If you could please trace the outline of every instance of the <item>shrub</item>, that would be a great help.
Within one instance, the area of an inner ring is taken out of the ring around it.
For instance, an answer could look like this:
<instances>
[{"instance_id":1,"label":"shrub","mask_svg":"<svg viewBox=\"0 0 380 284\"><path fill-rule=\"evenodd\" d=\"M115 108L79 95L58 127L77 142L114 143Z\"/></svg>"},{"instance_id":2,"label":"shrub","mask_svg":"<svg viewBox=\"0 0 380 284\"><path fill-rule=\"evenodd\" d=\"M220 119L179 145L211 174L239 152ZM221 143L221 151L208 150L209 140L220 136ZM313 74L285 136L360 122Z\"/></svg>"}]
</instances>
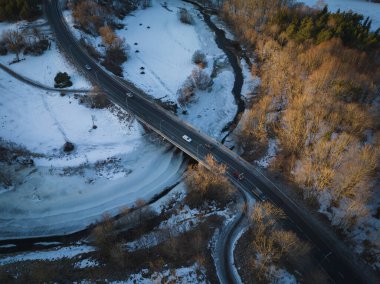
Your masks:
<instances>
[{"instance_id":1,"label":"shrub","mask_svg":"<svg viewBox=\"0 0 380 284\"><path fill-rule=\"evenodd\" d=\"M72 83L70 79L71 77L65 72L58 72L54 79L55 83L54 87L57 88L64 88L72 86Z\"/></svg>"},{"instance_id":2,"label":"shrub","mask_svg":"<svg viewBox=\"0 0 380 284\"><path fill-rule=\"evenodd\" d=\"M7 55L8 51L8 50L5 43L4 42L0 42L0 55L2 56Z\"/></svg>"},{"instance_id":3,"label":"shrub","mask_svg":"<svg viewBox=\"0 0 380 284\"><path fill-rule=\"evenodd\" d=\"M200 90L205 90L210 86L212 85L212 81L210 77L206 72L199 68L196 68L192 71L191 78L195 87L196 88Z\"/></svg>"},{"instance_id":4,"label":"shrub","mask_svg":"<svg viewBox=\"0 0 380 284\"><path fill-rule=\"evenodd\" d=\"M8 50L16 54L16 60L19 61L19 53L21 52L25 45L25 38L23 34L17 29L13 30L8 30L4 31L2 36Z\"/></svg>"},{"instance_id":5,"label":"shrub","mask_svg":"<svg viewBox=\"0 0 380 284\"><path fill-rule=\"evenodd\" d=\"M101 56L101 54L97 51L95 47L89 43L88 42L85 37L81 37L81 40L80 38L79 42L86 50L90 56L97 60L99 60Z\"/></svg>"},{"instance_id":6,"label":"shrub","mask_svg":"<svg viewBox=\"0 0 380 284\"><path fill-rule=\"evenodd\" d=\"M188 10L184 8L180 8L179 12L178 13L179 18L182 23L191 25L192 23L193 25L193 19L191 15Z\"/></svg>"},{"instance_id":7,"label":"shrub","mask_svg":"<svg viewBox=\"0 0 380 284\"><path fill-rule=\"evenodd\" d=\"M191 80L188 78L182 86L177 92L178 98L177 100L181 107L183 107L187 105L190 102L191 98L194 94L194 88L195 88Z\"/></svg>"},{"instance_id":8,"label":"shrub","mask_svg":"<svg viewBox=\"0 0 380 284\"><path fill-rule=\"evenodd\" d=\"M123 77L122 70L121 66L118 65L111 61L105 59L101 64L109 71L116 75L117 76Z\"/></svg>"},{"instance_id":9,"label":"shrub","mask_svg":"<svg viewBox=\"0 0 380 284\"><path fill-rule=\"evenodd\" d=\"M43 54L43 52L47 50L49 46L49 41L46 39L42 39L35 43L27 46L26 47L23 52L25 56L26 55L29 54L37 56Z\"/></svg>"},{"instance_id":10,"label":"shrub","mask_svg":"<svg viewBox=\"0 0 380 284\"><path fill-rule=\"evenodd\" d=\"M104 60L101 64L106 67L106 69L110 71L116 75L122 77L122 71L121 64L123 64L128 59L124 44L123 42L119 42L121 43L106 50L106 55Z\"/></svg>"},{"instance_id":11,"label":"shrub","mask_svg":"<svg viewBox=\"0 0 380 284\"><path fill-rule=\"evenodd\" d=\"M150 7L152 7L152 0L143 0L142 2L142 6L144 9Z\"/></svg>"},{"instance_id":12,"label":"shrub","mask_svg":"<svg viewBox=\"0 0 380 284\"><path fill-rule=\"evenodd\" d=\"M206 67L207 65L206 55L201 51L200 50L196 50L192 57L192 62L198 65L202 68Z\"/></svg>"},{"instance_id":13,"label":"shrub","mask_svg":"<svg viewBox=\"0 0 380 284\"><path fill-rule=\"evenodd\" d=\"M209 169L200 164L194 165L189 167L185 181L188 191L188 195L186 198L187 203L192 206L197 206L202 204L205 200L218 202L220 204L225 204L233 197L233 188L225 175L226 166L222 164L218 164L216 160L210 155L208 155L205 160L208 165Z\"/></svg>"},{"instance_id":14,"label":"shrub","mask_svg":"<svg viewBox=\"0 0 380 284\"><path fill-rule=\"evenodd\" d=\"M63 147L64 152L69 152L73 151L75 147L74 144L68 141L66 142L65 143Z\"/></svg>"},{"instance_id":15,"label":"shrub","mask_svg":"<svg viewBox=\"0 0 380 284\"><path fill-rule=\"evenodd\" d=\"M90 96L91 100L91 107L94 108L102 109L108 107L110 104L110 102L106 94L102 92L101 92Z\"/></svg>"}]
</instances>

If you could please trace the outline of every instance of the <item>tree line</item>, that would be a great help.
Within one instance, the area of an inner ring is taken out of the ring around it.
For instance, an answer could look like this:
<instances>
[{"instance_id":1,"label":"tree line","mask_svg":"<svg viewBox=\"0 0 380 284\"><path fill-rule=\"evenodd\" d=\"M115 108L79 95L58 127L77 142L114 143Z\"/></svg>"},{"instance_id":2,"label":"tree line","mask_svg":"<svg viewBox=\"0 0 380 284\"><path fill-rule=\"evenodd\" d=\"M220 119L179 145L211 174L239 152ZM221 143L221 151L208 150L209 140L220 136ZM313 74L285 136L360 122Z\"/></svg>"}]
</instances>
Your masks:
<instances>
[{"instance_id":1,"label":"tree line","mask_svg":"<svg viewBox=\"0 0 380 284\"><path fill-rule=\"evenodd\" d=\"M41 0L0 0L0 22L3 21L29 20L39 14L40 10Z\"/></svg>"},{"instance_id":2,"label":"tree line","mask_svg":"<svg viewBox=\"0 0 380 284\"><path fill-rule=\"evenodd\" d=\"M374 196L379 171L380 113L377 105L380 86L380 41L379 30L371 32L371 20L355 13L328 12L327 8L316 10L285 0L268 1L256 0L243 1L239 0L226 0L223 7L222 15L248 49L255 50L257 64L252 67L252 73L261 77L261 83L256 100L246 115L241 129L238 134L238 143L246 156L252 159L258 158L265 152L270 138L276 139L278 146L278 153L271 166L301 188L303 197L318 207L323 206L329 214L332 223L347 233L352 232L357 225L371 215L368 205Z\"/></svg>"}]
</instances>

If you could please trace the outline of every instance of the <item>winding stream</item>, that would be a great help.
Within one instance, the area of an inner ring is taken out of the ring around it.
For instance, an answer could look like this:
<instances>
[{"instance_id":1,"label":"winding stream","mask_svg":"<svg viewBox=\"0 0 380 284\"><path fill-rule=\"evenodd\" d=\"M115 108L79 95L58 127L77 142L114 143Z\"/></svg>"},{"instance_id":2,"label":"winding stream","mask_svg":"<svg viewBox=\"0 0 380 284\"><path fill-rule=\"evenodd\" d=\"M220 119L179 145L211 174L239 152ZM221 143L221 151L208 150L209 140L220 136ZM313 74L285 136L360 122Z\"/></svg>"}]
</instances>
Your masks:
<instances>
[{"instance_id":1,"label":"winding stream","mask_svg":"<svg viewBox=\"0 0 380 284\"><path fill-rule=\"evenodd\" d=\"M227 38L224 30L220 29L212 22L210 10L206 10L203 6L196 2L189 0L181 0L195 6L202 15L205 22L208 26L215 34L215 41L217 45L226 55L233 70L235 78L232 93L234 96L237 107L237 111L233 120L226 125L222 130L222 132L228 132L223 138L221 142L223 143L230 134L234 129L237 124L241 114L245 109L245 103L242 98L241 94L242 88L244 81L243 73L240 64L240 58L238 54L238 50L241 49L236 42Z\"/></svg>"}]
</instances>

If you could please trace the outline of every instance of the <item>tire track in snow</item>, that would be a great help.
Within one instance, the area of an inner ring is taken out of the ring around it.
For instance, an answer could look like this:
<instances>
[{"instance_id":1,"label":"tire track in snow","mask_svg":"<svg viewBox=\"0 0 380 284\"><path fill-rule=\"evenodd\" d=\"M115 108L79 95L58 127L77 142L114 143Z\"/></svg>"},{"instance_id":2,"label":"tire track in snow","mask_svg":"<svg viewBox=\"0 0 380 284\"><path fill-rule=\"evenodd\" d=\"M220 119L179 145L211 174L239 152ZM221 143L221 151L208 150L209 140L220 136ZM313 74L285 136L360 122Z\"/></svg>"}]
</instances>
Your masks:
<instances>
[{"instance_id":1,"label":"tire track in snow","mask_svg":"<svg viewBox=\"0 0 380 284\"><path fill-rule=\"evenodd\" d=\"M149 71L151 74L162 87L170 94L175 98L176 96L162 80L147 64L141 57L136 55L136 57L144 66L148 66L147 67L145 70L145 71Z\"/></svg>"},{"instance_id":2,"label":"tire track in snow","mask_svg":"<svg viewBox=\"0 0 380 284\"><path fill-rule=\"evenodd\" d=\"M57 126L57 128L62 135L65 141L68 142L69 140L62 126L53 112L50 108L48 104L44 95L42 94L41 93L41 97L45 108L49 114L50 116L54 121L55 126Z\"/></svg>"}]
</instances>

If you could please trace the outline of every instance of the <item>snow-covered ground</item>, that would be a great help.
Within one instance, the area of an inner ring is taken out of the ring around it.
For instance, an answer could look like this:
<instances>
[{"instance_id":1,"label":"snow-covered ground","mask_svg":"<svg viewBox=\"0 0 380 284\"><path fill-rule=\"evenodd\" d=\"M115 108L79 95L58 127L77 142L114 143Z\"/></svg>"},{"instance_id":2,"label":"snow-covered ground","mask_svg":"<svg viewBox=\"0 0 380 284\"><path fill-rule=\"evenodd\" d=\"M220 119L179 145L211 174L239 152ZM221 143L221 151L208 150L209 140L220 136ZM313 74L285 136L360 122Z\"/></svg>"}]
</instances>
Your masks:
<instances>
[{"instance_id":1,"label":"snow-covered ground","mask_svg":"<svg viewBox=\"0 0 380 284\"><path fill-rule=\"evenodd\" d=\"M168 236L174 237L194 229L198 224L202 222L208 217L214 215L220 216L228 220L226 223L232 219L232 213L229 207L218 211L215 205L211 205L205 210L191 209L186 205L183 208L172 215L166 220L162 221L159 226L150 232L142 236L138 239L127 243L126 246L129 251L132 251L149 248L157 245L167 240ZM181 183L174 191L179 192L183 186Z\"/></svg>"},{"instance_id":2,"label":"snow-covered ground","mask_svg":"<svg viewBox=\"0 0 380 284\"><path fill-rule=\"evenodd\" d=\"M149 275L147 268L137 274L132 274L127 281L122 281L110 282L113 284L130 284L139 283L143 284L160 283L175 283L179 284L192 283L206 284L207 282L204 268L197 264L194 264L193 266L174 269L168 269L161 272L155 272L148 277L143 275Z\"/></svg>"},{"instance_id":3,"label":"snow-covered ground","mask_svg":"<svg viewBox=\"0 0 380 284\"><path fill-rule=\"evenodd\" d=\"M6 186L0 183L0 239L44 236L68 233L79 230L100 219L103 213L116 214L124 207L133 205L136 199L148 200L179 180L184 170L182 156L175 153L149 135L144 134L143 128L125 112L117 107L102 110L89 108L79 103L81 96L62 96L58 93L46 92L21 83L0 69L0 142L2 146L14 143L39 156L33 158L34 166L27 167L18 165L0 165L12 179L12 185ZM66 71L72 78L75 88L89 88L90 84L65 60L53 42L51 49L39 57L25 56L25 60L9 66L20 74L52 87L56 71ZM63 145L67 140L75 144L75 150L68 155L63 152ZM31 24L40 26L46 33L51 34L45 22L40 20ZM0 56L0 62L6 64L13 59L14 55ZM1 31L11 28L16 28L16 24L0 23ZM17 24L19 29L23 29L26 24L22 22ZM93 123L98 127L93 129Z\"/></svg>"},{"instance_id":4,"label":"snow-covered ground","mask_svg":"<svg viewBox=\"0 0 380 284\"><path fill-rule=\"evenodd\" d=\"M149 199L166 187L175 183L180 177L182 170L182 157L164 147L149 142L149 137L142 137L143 131L136 121L119 120L116 114L112 113L107 109L101 110L90 109L80 104L71 96L61 97L57 94L46 93L20 83L0 70L0 102L1 138L6 141L16 142L32 152L43 155L39 158L34 158L35 167L19 170L12 186L2 191L0 195L0 238L15 238L66 233L81 229L100 218L103 213L117 214L123 207L132 205L137 198ZM61 149L66 140L73 142L76 148L72 154L66 156ZM92 120L97 124L97 129L92 129Z\"/></svg>"},{"instance_id":5,"label":"snow-covered ground","mask_svg":"<svg viewBox=\"0 0 380 284\"><path fill-rule=\"evenodd\" d=\"M321 1L313 0L298 0L298 2L302 2L311 7L323 8L325 3L326 5L327 3L329 11L336 12L339 8L341 12L342 11L347 11L351 10L356 13L362 14L366 17L368 16L372 21L372 30L376 30L376 29L380 28L380 3L376 3L363 0L325 0Z\"/></svg>"},{"instance_id":6,"label":"snow-covered ground","mask_svg":"<svg viewBox=\"0 0 380 284\"><path fill-rule=\"evenodd\" d=\"M214 62L221 58L225 58L225 54L217 46L212 32L192 5L176 0L167 1L169 10L162 7L161 1L153 0L153 6L147 9L135 11L133 16L127 16L124 21L126 28L117 32L120 36L125 38L131 49L129 59L124 65L124 76L135 83L150 95L163 100L177 102L177 91L196 66L191 61L192 56L196 50L201 50L207 55L208 65L205 69L207 73L211 74ZM231 68L228 63L226 68L220 72L214 80L214 84L211 91L197 92L195 101L187 107L188 114L184 115L179 116L195 127L216 138L220 138L222 128L233 119L237 108L231 93L234 81L234 76ZM194 25L187 25L180 22L177 14L179 7L186 7L194 19ZM145 74L140 74L143 66Z\"/></svg>"},{"instance_id":7,"label":"snow-covered ground","mask_svg":"<svg viewBox=\"0 0 380 284\"><path fill-rule=\"evenodd\" d=\"M191 60L192 56L196 50L201 50L206 54L208 63L205 70L208 74L212 73L215 61L222 62L226 61L226 55L216 45L213 32L209 28L197 10L191 5L178 0L167 1L168 9L162 8L162 1L152 0L152 7L145 9L138 9L124 19L125 29L115 31L120 37L125 39L130 49L128 61L123 64L124 77L138 86L148 94L163 101L177 102L177 91L196 66ZM186 107L187 114L183 114L179 108L179 116L203 132L216 138L222 138L221 131L234 117L237 109L232 92L234 81L234 75L228 60L216 75L212 89L205 91L197 91L195 100ZM186 7L192 15L194 21L194 25L187 25L180 22L177 13L180 7ZM73 21L69 11L65 11L64 16L73 33L79 38L81 33L73 28ZM103 51L97 45L101 42L99 37L90 39L99 51ZM142 70L146 74L141 74Z\"/></svg>"},{"instance_id":8,"label":"snow-covered ground","mask_svg":"<svg viewBox=\"0 0 380 284\"><path fill-rule=\"evenodd\" d=\"M83 245L75 245L71 246L58 248L51 250L44 250L19 254L15 256L11 256L2 258L0 258L0 266L12 263L23 261L29 261L36 260L49 261L61 259L66 258L73 258L77 256L82 254L91 252L95 250L95 248L91 246Z\"/></svg>"},{"instance_id":9,"label":"snow-covered ground","mask_svg":"<svg viewBox=\"0 0 380 284\"><path fill-rule=\"evenodd\" d=\"M0 23L0 35L2 35L4 31L11 29L12 30L19 29L20 31L30 27L36 26L51 39L51 47L41 56L33 56L20 54L21 61L15 64L7 65L15 59L15 54L9 53L5 56L0 56L0 62L14 71L42 84L53 87L54 85L54 78L58 72L67 72L71 78L73 84L72 88L79 89L88 89L92 86L84 77L80 75L78 71L70 65L60 53L53 38L51 36L48 23L42 19L36 21L28 24L24 21L13 24L5 23Z\"/></svg>"}]
</instances>

